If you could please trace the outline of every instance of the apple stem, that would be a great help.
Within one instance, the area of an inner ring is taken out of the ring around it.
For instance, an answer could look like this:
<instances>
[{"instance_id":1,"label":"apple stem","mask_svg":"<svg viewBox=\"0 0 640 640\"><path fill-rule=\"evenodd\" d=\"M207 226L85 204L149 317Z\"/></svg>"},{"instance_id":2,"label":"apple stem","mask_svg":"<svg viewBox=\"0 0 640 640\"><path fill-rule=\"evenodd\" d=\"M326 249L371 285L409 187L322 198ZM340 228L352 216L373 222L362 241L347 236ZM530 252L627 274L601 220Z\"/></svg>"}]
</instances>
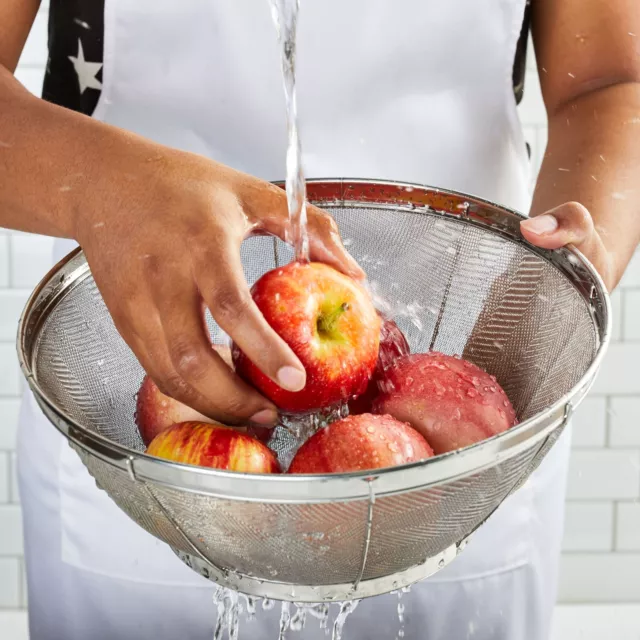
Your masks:
<instances>
[{"instance_id":1,"label":"apple stem","mask_svg":"<svg viewBox=\"0 0 640 640\"><path fill-rule=\"evenodd\" d=\"M331 334L334 331L336 323L342 314L349 309L349 303L345 302L331 312L326 314L321 314L317 322L317 328L319 333L327 335Z\"/></svg>"}]
</instances>

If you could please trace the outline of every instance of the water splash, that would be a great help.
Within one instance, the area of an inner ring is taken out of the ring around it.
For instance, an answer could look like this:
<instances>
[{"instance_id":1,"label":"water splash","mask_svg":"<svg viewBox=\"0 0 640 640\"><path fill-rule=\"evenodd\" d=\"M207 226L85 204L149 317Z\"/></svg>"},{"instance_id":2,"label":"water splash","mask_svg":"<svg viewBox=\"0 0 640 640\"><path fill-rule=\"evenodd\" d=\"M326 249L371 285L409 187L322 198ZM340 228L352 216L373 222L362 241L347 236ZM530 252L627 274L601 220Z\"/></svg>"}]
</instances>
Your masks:
<instances>
[{"instance_id":1,"label":"water splash","mask_svg":"<svg viewBox=\"0 0 640 640\"><path fill-rule=\"evenodd\" d=\"M286 160L286 188L289 216L289 228L286 240L293 246L295 259L308 262L308 245L305 178L302 163L302 151L298 128L295 73L297 20L299 9L299 0L270 0L272 15L282 52L282 72L286 106L288 137L288 144Z\"/></svg>"},{"instance_id":2,"label":"water splash","mask_svg":"<svg viewBox=\"0 0 640 640\"><path fill-rule=\"evenodd\" d=\"M425 309L425 306L416 301L411 303L406 304L399 301L390 302L380 291L380 287L377 282L368 280L364 283L370 294L376 308L384 314L387 318L403 317L407 318L419 331L423 331L422 313Z\"/></svg>"},{"instance_id":3,"label":"water splash","mask_svg":"<svg viewBox=\"0 0 640 640\"><path fill-rule=\"evenodd\" d=\"M309 438L319 430L328 426L333 422L348 415L348 407L346 402L311 413L299 414L280 414L280 424L273 430L268 446L275 451L281 468L286 471L300 446Z\"/></svg>"}]
</instances>

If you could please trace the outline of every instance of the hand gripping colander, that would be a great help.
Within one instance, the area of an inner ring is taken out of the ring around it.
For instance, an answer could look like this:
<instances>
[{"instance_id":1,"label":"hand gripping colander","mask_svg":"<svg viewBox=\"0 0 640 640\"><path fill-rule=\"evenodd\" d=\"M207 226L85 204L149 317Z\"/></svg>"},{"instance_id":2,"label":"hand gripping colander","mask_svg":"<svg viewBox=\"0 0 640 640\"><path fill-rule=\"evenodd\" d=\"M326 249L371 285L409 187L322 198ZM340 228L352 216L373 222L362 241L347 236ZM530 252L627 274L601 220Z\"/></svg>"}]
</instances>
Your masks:
<instances>
[{"instance_id":1,"label":"hand gripping colander","mask_svg":"<svg viewBox=\"0 0 640 640\"><path fill-rule=\"evenodd\" d=\"M177 464L146 456L134 422L135 394L144 372L115 329L81 252L75 251L49 273L28 302L19 330L19 353L22 368L42 410L70 442L98 484L139 525L171 546L183 561L212 581L241 592L278 599L313 602L371 596L408 585L433 573L456 557L468 538L535 469L561 433L573 410L591 386L609 338L609 298L597 274L578 252L569 248L551 252L529 246L520 236L520 215L480 199L437 189L389 182L329 180L308 182L309 200L333 213L351 253L365 269L376 293L389 303L390 310L416 353L433 349L465 357L494 374L513 402L521 422L517 427L474 446L421 462L375 472L314 476L254 476ZM290 247L270 237L252 237L241 246L247 282L292 259ZM212 336L221 342L222 331L211 321Z\"/></svg>"}]
</instances>

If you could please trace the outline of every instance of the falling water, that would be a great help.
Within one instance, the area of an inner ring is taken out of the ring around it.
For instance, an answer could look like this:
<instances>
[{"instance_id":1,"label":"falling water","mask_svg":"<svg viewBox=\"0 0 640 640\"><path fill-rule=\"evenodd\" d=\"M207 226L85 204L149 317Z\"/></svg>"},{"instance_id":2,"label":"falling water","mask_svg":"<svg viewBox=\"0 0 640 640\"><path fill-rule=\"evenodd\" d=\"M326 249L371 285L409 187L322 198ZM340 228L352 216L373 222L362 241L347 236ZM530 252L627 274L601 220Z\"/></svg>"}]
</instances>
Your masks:
<instances>
[{"instance_id":1,"label":"falling water","mask_svg":"<svg viewBox=\"0 0 640 640\"><path fill-rule=\"evenodd\" d=\"M402 600L403 596L410 591L410 586L404 587L399 591L397 592L398 598L397 611L398 615L399 627L397 635L395 640L402 640L405 635L405 621L404 616L405 606Z\"/></svg>"},{"instance_id":2,"label":"falling water","mask_svg":"<svg viewBox=\"0 0 640 640\"><path fill-rule=\"evenodd\" d=\"M286 160L286 188L289 216L289 231L287 237L288 242L293 245L296 259L302 261L308 261L308 247L306 201L306 189L302 161L301 143L298 130L295 74L296 52L296 34L299 5L299 0L270 0L272 15L282 53L282 71L286 105L288 137L288 144Z\"/></svg>"},{"instance_id":3,"label":"falling water","mask_svg":"<svg viewBox=\"0 0 640 640\"><path fill-rule=\"evenodd\" d=\"M325 630L326 635L331 634L331 640L342 640L344 627L348 617L356 608L360 601L355 600L338 603L339 608L332 626L328 626L330 614L330 605L326 603L292 603L284 601L280 603L281 607L277 640L287 640L290 631L296 637L304 629L310 618L317 619L320 628ZM238 640L240 633L241 614L245 614L246 622L256 621L260 625L265 619L265 614L258 611L256 605L258 598L241 594L223 587L217 586L214 592L213 598L217 611L217 619L214 629L213 640ZM275 608L276 601L264 598L261 604L262 611L269 611Z\"/></svg>"},{"instance_id":4,"label":"falling water","mask_svg":"<svg viewBox=\"0 0 640 640\"><path fill-rule=\"evenodd\" d=\"M279 635L278 640L285 640L286 636L286 632L290 627L291 618L290 607L290 603L284 600L281 604L281 614L279 626Z\"/></svg>"},{"instance_id":5,"label":"falling water","mask_svg":"<svg viewBox=\"0 0 640 640\"><path fill-rule=\"evenodd\" d=\"M213 636L213 640L223 640L223 633L227 631L228 640L237 640L239 632L239 616L238 593L234 591L221 587L216 587L213 598L216 605L218 614Z\"/></svg>"},{"instance_id":6,"label":"falling water","mask_svg":"<svg viewBox=\"0 0 640 640\"><path fill-rule=\"evenodd\" d=\"M342 640L342 634L344 626L348 616L356 609L360 601L358 600L353 600L340 603L340 610L334 623L333 629L332 640Z\"/></svg>"}]
</instances>

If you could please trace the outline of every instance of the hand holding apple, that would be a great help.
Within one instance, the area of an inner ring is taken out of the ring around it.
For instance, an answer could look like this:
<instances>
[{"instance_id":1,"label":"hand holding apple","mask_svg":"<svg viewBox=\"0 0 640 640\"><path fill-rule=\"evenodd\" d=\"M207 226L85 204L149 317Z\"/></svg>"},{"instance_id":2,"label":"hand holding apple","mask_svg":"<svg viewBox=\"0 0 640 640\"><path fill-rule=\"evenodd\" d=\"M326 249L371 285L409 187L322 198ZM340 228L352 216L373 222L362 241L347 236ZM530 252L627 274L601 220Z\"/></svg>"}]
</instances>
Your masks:
<instances>
[{"instance_id":1,"label":"hand holding apple","mask_svg":"<svg viewBox=\"0 0 640 640\"><path fill-rule=\"evenodd\" d=\"M247 473L280 473L280 468L273 452L257 440L232 428L217 424L210 424L198 422L183 422L172 426L157 435L147 449L146 454L181 463Z\"/></svg>"},{"instance_id":2,"label":"hand holding apple","mask_svg":"<svg viewBox=\"0 0 640 640\"><path fill-rule=\"evenodd\" d=\"M294 262L264 274L252 288L253 299L269 324L291 348L305 368L307 376L306 385L301 391L293 392L284 389L265 375L234 345L232 351L236 371L281 409L288 412L303 412L330 406L363 392L369 382L377 361L381 321L366 290L355 281L325 264Z\"/></svg>"}]
</instances>

